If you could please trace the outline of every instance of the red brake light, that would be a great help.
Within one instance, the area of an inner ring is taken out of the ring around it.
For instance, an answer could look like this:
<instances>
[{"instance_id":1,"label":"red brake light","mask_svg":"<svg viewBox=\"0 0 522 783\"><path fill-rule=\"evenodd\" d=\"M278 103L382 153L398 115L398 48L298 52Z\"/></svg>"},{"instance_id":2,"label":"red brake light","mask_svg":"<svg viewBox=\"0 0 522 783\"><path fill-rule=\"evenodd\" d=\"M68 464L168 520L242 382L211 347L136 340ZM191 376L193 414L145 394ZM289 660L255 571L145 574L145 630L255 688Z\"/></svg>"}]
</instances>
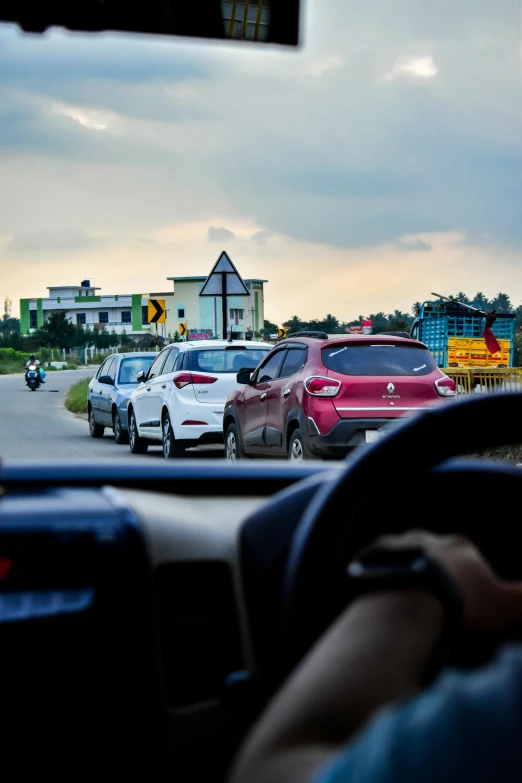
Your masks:
<instances>
[{"instance_id":1,"label":"red brake light","mask_svg":"<svg viewBox=\"0 0 522 783\"><path fill-rule=\"evenodd\" d=\"M455 396L457 393L457 389L455 383L452 379L447 377L444 377L435 381L435 385L439 395L444 396Z\"/></svg>"},{"instance_id":2,"label":"red brake light","mask_svg":"<svg viewBox=\"0 0 522 783\"><path fill-rule=\"evenodd\" d=\"M0 558L0 580L5 579L9 574L11 570L13 565L13 561L8 558Z\"/></svg>"},{"instance_id":3,"label":"red brake light","mask_svg":"<svg viewBox=\"0 0 522 783\"><path fill-rule=\"evenodd\" d=\"M211 384L217 381L216 377L187 372L181 372L172 379L177 388L180 389L191 384Z\"/></svg>"},{"instance_id":4,"label":"red brake light","mask_svg":"<svg viewBox=\"0 0 522 783\"><path fill-rule=\"evenodd\" d=\"M341 382L335 379L320 377L310 377L305 382L305 387L308 393L313 396L326 397L332 397L337 395L341 387Z\"/></svg>"}]
</instances>

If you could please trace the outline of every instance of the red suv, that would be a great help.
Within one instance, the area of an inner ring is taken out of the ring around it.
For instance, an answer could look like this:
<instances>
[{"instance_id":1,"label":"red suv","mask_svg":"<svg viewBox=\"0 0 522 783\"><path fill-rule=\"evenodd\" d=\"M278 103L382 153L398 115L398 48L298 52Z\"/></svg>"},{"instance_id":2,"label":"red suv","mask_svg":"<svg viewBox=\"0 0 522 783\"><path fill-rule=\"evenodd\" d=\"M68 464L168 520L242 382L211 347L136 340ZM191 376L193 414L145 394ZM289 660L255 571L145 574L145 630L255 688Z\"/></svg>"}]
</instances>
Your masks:
<instances>
[{"instance_id":1,"label":"red suv","mask_svg":"<svg viewBox=\"0 0 522 783\"><path fill-rule=\"evenodd\" d=\"M287 458L297 461L318 458L343 458L358 444L370 443L379 437L379 431L391 421L455 396L457 392L454 382L438 369L433 356L424 344L407 336L359 335L330 338L325 333L297 332L278 343L256 369L243 369L236 377L241 386L229 394L225 406L223 425L227 460L233 460L249 456Z\"/></svg>"}]
</instances>

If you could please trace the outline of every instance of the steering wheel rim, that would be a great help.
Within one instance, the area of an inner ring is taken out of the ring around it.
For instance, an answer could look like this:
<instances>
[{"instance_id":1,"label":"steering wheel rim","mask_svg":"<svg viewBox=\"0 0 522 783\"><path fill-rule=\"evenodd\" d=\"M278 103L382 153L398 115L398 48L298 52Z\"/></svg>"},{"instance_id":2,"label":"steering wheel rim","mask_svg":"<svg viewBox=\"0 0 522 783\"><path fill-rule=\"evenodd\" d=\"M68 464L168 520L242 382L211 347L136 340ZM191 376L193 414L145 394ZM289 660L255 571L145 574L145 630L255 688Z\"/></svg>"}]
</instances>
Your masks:
<instances>
[{"instance_id":1,"label":"steering wheel rim","mask_svg":"<svg viewBox=\"0 0 522 783\"><path fill-rule=\"evenodd\" d=\"M402 532L420 525L410 522L395 524L385 506L398 497L397 487L404 488L404 465L394 458L396 453L414 455L408 470L407 482L411 485L427 476L432 469L451 458L477 450L522 443L522 392L472 397L440 406L410 419L404 419L381 440L367 449L360 451L335 480L324 485L307 507L291 542L285 577L282 619L285 671L291 670L348 602L348 591L343 591L344 569L358 551L381 535ZM348 522L343 514L346 496L350 498L351 504ZM359 494L351 497L348 492L354 486ZM373 508L370 519L365 508Z\"/></svg>"}]
</instances>

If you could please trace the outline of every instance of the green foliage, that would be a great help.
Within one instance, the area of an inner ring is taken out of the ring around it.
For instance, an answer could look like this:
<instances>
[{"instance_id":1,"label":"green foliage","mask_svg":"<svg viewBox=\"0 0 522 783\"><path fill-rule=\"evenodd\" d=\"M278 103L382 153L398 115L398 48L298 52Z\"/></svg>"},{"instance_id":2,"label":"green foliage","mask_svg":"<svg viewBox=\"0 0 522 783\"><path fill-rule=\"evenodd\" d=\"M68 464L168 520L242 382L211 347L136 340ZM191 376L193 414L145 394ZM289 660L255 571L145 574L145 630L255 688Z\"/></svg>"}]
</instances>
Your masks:
<instances>
[{"instance_id":1,"label":"green foliage","mask_svg":"<svg viewBox=\"0 0 522 783\"><path fill-rule=\"evenodd\" d=\"M30 353L21 352L9 347L5 348L1 347L0 350L0 375L24 372L25 365L29 358Z\"/></svg>"},{"instance_id":2,"label":"green foliage","mask_svg":"<svg viewBox=\"0 0 522 783\"><path fill-rule=\"evenodd\" d=\"M37 330L36 334L41 346L55 346L62 349L67 349L73 347L75 338L77 333L77 328L72 324L65 311L53 311L40 329Z\"/></svg>"},{"instance_id":3,"label":"green foliage","mask_svg":"<svg viewBox=\"0 0 522 783\"><path fill-rule=\"evenodd\" d=\"M273 323L265 319L263 327L260 331L260 336L267 336L267 337L271 334L277 334L278 327Z\"/></svg>"},{"instance_id":4,"label":"green foliage","mask_svg":"<svg viewBox=\"0 0 522 783\"><path fill-rule=\"evenodd\" d=\"M87 396L88 386L91 378L84 378L71 386L67 394L65 401L65 407L70 411L74 413L87 413Z\"/></svg>"}]
</instances>

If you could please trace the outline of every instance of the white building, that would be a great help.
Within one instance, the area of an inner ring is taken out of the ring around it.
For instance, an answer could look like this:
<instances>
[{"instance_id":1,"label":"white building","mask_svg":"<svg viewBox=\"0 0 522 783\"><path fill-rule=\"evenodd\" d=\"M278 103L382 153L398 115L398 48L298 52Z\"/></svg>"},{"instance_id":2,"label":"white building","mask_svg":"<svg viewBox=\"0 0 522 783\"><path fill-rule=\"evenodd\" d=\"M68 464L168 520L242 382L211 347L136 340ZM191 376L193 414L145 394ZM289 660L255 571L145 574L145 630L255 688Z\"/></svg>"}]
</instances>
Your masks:
<instances>
[{"instance_id":1,"label":"white building","mask_svg":"<svg viewBox=\"0 0 522 783\"><path fill-rule=\"evenodd\" d=\"M180 323L185 323L189 332L210 332L210 337L223 338L221 297L199 297L207 276L192 276L190 277L170 277L166 279L173 281L174 289L173 299L169 304L167 314L167 331L172 334L179 329ZM237 339L244 339L246 334L258 335L264 324L264 284L268 280L258 279L244 279L250 296L227 296L227 311L228 333L232 332Z\"/></svg>"},{"instance_id":2,"label":"white building","mask_svg":"<svg viewBox=\"0 0 522 783\"><path fill-rule=\"evenodd\" d=\"M52 311L65 311L73 324L79 324L92 329L96 327L100 330L105 328L109 331L124 332L132 336L139 336L150 333L148 322L148 296L140 294L128 294L100 295L100 288L91 285L88 279L75 286L48 286L49 296L45 298L20 299L20 311L21 333L28 334L41 327Z\"/></svg>"}]
</instances>

